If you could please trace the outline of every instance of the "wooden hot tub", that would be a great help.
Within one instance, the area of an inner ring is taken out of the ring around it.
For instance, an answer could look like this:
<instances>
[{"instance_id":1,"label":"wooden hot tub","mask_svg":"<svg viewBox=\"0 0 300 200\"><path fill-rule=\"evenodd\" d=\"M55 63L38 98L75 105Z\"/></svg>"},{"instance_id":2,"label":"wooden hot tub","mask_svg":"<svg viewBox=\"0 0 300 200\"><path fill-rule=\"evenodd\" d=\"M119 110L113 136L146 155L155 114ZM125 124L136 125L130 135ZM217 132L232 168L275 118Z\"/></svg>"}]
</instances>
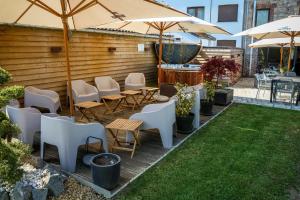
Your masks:
<instances>
[{"instance_id":1,"label":"wooden hot tub","mask_svg":"<svg viewBox=\"0 0 300 200\"><path fill-rule=\"evenodd\" d=\"M169 65L162 65L161 70L161 79L162 83L175 84L176 82L185 83L189 85L190 86L199 85L197 84L203 83L203 75L201 71L200 70L200 65L189 65L189 67L183 67L183 65L171 65L167 64Z\"/></svg>"}]
</instances>

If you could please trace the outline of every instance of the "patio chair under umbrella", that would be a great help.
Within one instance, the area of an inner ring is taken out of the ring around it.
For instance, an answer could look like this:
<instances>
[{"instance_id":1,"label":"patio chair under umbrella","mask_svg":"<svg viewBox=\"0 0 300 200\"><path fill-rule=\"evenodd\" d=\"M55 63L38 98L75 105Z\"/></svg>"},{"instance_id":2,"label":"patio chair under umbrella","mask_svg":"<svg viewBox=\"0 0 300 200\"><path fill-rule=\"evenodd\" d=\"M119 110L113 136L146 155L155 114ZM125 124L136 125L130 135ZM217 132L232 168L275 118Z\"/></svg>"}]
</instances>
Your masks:
<instances>
[{"instance_id":1,"label":"patio chair under umbrella","mask_svg":"<svg viewBox=\"0 0 300 200\"><path fill-rule=\"evenodd\" d=\"M71 80L70 61L69 62L68 32L69 28L76 29L85 28L98 25L119 21L138 18L153 17L168 17L172 16L177 17L188 16L186 14L151 0L50 0L0 0L0 23L15 24L21 24L50 27L63 28L64 32L64 43L66 62L67 67L68 87L69 91L72 92ZM74 108L73 107L72 95L70 93L70 114L73 115Z\"/></svg>"},{"instance_id":2,"label":"patio chair under umbrella","mask_svg":"<svg viewBox=\"0 0 300 200\"><path fill-rule=\"evenodd\" d=\"M290 45L290 38L276 38L272 39L263 39L253 43L249 45L249 47L254 48L271 47L280 47L280 68L282 68L283 62L283 48L285 47L289 47ZM294 46L300 46L300 37L295 37L294 40Z\"/></svg>"},{"instance_id":3,"label":"patio chair under umbrella","mask_svg":"<svg viewBox=\"0 0 300 200\"><path fill-rule=\"evenodd\" d=\"M209 23L205 21L191 16L186 17L174 17L152 18L137 19L131 20L126 20L122 22L118 22L110 24L106 24L105 26L100 26L97 28L107 28L120 30L124 30L138 32L144 34L159 34L159 44L160 44L159 48L158 69L158 84L160 84L161 73L162 53L163 50L162 45L163 34L165 31L170 32L189 32L198 33L221 34L230 34L230 33L219 27L213 24Z\"/></svg>"},{"instance_id":4,"label":"patio chair under umbrella","mask_svg":"<svg viewBox=\"0 0 300 200\"><path fill-rule=\"evenodd\" d=\"M248 35L256 38L257 39L278 38L286 38L284 37L290 38L290 49L288 66L288 70L290 70L291 66L291 62L292 52L294 45L294 38L298 36L300 36L300 16L298 15L296 16L290 16L286 18L278 20L258 26L239 33L234 35L235 36L241 36Z\"/></svg>"}]
</instances>

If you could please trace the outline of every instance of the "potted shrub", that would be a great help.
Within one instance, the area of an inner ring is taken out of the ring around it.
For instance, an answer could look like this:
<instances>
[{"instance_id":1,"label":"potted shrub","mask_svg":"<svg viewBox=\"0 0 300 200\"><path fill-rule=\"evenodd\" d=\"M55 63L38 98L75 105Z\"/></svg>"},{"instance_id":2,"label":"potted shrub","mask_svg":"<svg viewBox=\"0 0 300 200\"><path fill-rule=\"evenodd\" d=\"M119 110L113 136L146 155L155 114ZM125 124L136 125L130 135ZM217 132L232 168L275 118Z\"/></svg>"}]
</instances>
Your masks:
<instances>
[{"instance_id":1,"label":"potted shrub","mask_svg":"<svg viewBox=\"0 0 300 200\"><path fill-rule=\"evenodd\" d=\"M193 91L188 91L188 87L187 84L175 83L175 87L177 90L176 96L177 100L176 109L176 120L177 128L178 132L185 134L191 133L193 131L194 127L193 128L194 115L191 111L193 107L195 100L195 92Z\"/></svg>"},{"instance_id":2,"label":"potted shrub","mask_svg":"<svg viewBox=\"0 0 300 200\"><path fill-rule=\"evenodd\" d=\"M24 93L24 88L21 86L2 86L11 80L11 75L5 70L0 66L0 108L2 108L0 111L0 173L0 186L10 187L18 181L19 181L22 176L23 172L21 168L20 168L25 160L29 157L30 153L30 147L22 143L18 140L12 140L12 137L17 135L20 131L18 127L10 122L5 113L3 108L8 104L10 100L20 98Z\"/></svg>"},{"instance_id":3,"label":"potted shrub","mask_svg":"<svg viewBox=\"0 0 300 200\"><path fill-rule=\"evenodd\" d=\"M214 83L211 81L206 81L204 85L205 91L206 89L206 94L204 99L201 99L201 114L206 115L204 116L209 116L213 115L214 95L215 97L215 83Z\"/></svg>"},{"instance_id":4,"label":"potted shrub","mask_svg":"<svg viewBox=\"0 0 300 200\"><path fill-rule=\"evenodd\" d=\"M220 86L220 79L224 76L228 75L226 76L232 77L238 73L240 69L240 64L236 63L235 60L229 59L224 59L221 57L213 57L209 59L208 59L206 63L201 67L202 73L203 71L205 81L212 82L210 81L216 80L216 85L215 83L216 89L216 93L214 99L215 104L222 105L227 105L232 102L233 96L233 91L232 89L224 88L222 84Z\"/></svg>"},{"instance_id":5,"label":"potted shrub","mask_svg":"<svg viewBox=\"0 0 300 200\"><path fill-rule=\"evenodd\" d=\"M110 153L104 153L96 155L92 158L91 163L91 167L93 180L94 184L95 184L99 186L108 190L110 190L114 189L117 185L119 181L120 177L120 167L121 159L118 155Z\"/></svg>"}]
</instances>

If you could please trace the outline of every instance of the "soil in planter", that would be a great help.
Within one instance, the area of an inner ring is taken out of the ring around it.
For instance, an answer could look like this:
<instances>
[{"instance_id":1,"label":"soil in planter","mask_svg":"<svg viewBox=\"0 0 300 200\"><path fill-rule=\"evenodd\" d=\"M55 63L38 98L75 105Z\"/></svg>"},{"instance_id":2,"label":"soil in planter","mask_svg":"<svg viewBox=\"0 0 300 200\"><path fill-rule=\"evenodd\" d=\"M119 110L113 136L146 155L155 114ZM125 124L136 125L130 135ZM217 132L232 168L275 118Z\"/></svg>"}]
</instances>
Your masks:
<instances>
[{"instance_id":1,"label":"soil in planter","mask_svg":"<svg viewBox=\"0 0 300 200\"><path fill-rule=\"evenodd\" d=\"M103 156L99 157L95 159L94 160L93 162L98 165L102 165L104 166L108 165L112 165L118 162L118 160L114 157L106 156Z\"/></svg>"}]
</instances>

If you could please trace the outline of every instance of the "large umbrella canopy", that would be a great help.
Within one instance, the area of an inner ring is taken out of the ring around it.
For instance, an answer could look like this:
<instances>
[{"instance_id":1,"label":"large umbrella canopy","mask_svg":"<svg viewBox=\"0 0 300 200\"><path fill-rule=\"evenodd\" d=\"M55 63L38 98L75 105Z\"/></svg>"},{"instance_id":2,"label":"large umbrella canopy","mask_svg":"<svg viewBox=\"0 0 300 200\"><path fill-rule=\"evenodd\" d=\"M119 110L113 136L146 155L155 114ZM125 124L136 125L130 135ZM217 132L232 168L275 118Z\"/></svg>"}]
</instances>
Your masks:
<instances>
[{"instance_id":1,"label":"large umbrella canopy","mask_svg":"<svg viewBox=\"0 0 300 200\"><path fill-rule=\"evenodd\" d=\"M70 65L69 58L68 35L68 28L77 29L130 19L150 17L168 17L172 16L177 17L188 16L186 14L151 0L0 0L0 23L19 24L63 28L64 30L64 41L68 80L68 87L70 94L70 112L72 116L74 110L73 106Z\"/></svg>"},{"instance_id":2,"label":"large umbrella canopy","mask_svg":"<svg viewBox=\"0 0 300 200\"><path fill-rule=\"evenodd\" d=\"M290 38L290 50L288 66L288 70L290 70L292 53L292 50L294 46L294 38L298 36L300 36L300 16L298 15L296 16L292 16L261 25L247 30L234 35L235 36L244 36L246 35L254 37L258 39L277 38L282 38L286 37Z\"/></svg>"},{"instance_id":3,"label":"large umbrella canopy","mask_svg":"<svg viewBox=\"0 0 300 200\"><path fill-rule=\"evenodd\" d=\"M290 38L275 38L271 39L263 39L253 43L249 45L249 47L254 48L271 47L289 47L290 42ZM295 37L294 40L294 46L300 46L300 37Z\"/></svg>"},{"instance_id":4,"label":"large umbrella canopy","mask_svg":"<svg viewBox=\"0 0 300 200\"><path fill-rule=\"evenodd\" d=\"M230 34L230 33L219 27L215 25L195 17L189 16L187 17L162 17L137 19L131 20L127 20L120 22L115 23L107 24L103 26L98 26L98 28L108 28L112 29L132 31L141 33L146 34L159 34L159 42L160 46L159 50L158 67L158 84L160 84L161 74L162 52L163 51L162 46L162 40L163 32L188 32L199 33L222 34Z\"/></svg>"},{"instance_id":5,"label":"large umbrella canopy","mask_svg":"<svg viewBox=\"0 0 300 200\"><path fill-rule=\"evenodd\" d=\"M263 39L253 43L249 45L249 47L254 48L271 47L280 47L280 67L282 67L283 63L283 47L290 47L290 38L275 38L271 39ZM300 46L300 37L295 37L294 40L294 46Z\"/></svg>"}]
</instances>

